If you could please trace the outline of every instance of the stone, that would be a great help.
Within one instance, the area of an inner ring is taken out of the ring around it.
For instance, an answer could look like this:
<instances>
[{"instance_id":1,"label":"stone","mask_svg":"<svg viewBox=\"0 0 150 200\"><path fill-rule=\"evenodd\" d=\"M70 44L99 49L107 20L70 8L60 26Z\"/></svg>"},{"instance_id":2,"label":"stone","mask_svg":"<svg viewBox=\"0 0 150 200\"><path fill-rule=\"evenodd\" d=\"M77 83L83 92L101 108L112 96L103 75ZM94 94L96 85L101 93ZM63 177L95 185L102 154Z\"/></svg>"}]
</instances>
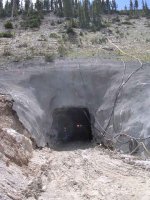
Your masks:
<instances>
[{"instance_id":1,"label":"stone","mask_svg":"<svg viewBox=\"0 0 150 200\"><path fill-rule=\"evenodd\" d=\"M1 153L6 156L6 157L10 159L10 161L11 161L20 166L28 164L29 160L32 156L32 152L33 148L32 149L32 144L31 140L26 137L23 135L22 135L13 129L3 128L4 129L0 129L0 142L1 140L0 147L0 153Z\"/></svg>"}]
</instances>

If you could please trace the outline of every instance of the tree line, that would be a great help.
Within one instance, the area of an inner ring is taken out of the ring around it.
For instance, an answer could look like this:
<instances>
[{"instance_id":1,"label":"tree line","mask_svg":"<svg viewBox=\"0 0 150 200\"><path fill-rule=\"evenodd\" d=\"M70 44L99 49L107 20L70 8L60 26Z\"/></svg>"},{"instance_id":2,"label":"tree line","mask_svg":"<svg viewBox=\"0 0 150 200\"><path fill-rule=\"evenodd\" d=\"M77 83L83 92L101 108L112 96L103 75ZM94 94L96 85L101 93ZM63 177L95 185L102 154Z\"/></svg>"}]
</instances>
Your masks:
<instances>
[{"instance_id":1,"label":"tree line","mask_svg":"<svg viewBox=\"0 0 150 200\"><path fill-rule=\"evenodd\" d=\"M94 1L86 0L38 0L34 3L30 0L7 0L4 5L3 0L0 0L0 17L13 17L19 15L29 15L35 12L40 13L45 13L52 12L58 16L61 17L65 17L69 19L75 18L79 19L80 27L87 28L92 24L98 28L102 26L101 19L101 15L104 14L108 14L119 13L118 8L116 1L117 0L92 0ZM139 4L138 0L130 0L128 8L125 5L124 12L131 14L129 15L134 15L139 9ZM142 0L142 9L139 10L141 10L146 13L146 12L149 13L148 3L144 0Z\"/></svg>"}]
</instances>

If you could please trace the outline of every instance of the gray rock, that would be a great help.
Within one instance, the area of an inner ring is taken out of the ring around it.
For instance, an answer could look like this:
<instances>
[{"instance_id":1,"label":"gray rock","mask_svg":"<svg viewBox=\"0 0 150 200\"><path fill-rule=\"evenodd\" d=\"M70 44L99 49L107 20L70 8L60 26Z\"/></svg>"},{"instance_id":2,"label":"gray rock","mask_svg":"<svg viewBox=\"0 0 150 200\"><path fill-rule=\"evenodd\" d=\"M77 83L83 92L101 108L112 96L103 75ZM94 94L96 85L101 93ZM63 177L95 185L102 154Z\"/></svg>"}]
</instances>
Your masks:
<instances>
[{"instance_id":1,"label":"gray rock","mask_svg":"<svg viewBox=\"0 0 150 200\"><path fill-rule=\"evenodd\" d=\"M3 154L13 162L21 166L23 165L27 165L29 160L32 156L32 144L30 140L31 139L29 139L15 131L16 130L10 129L5 128L0 130L0 142L1 140L0 147L0 152Z\"/></svg>"}]
</instances>

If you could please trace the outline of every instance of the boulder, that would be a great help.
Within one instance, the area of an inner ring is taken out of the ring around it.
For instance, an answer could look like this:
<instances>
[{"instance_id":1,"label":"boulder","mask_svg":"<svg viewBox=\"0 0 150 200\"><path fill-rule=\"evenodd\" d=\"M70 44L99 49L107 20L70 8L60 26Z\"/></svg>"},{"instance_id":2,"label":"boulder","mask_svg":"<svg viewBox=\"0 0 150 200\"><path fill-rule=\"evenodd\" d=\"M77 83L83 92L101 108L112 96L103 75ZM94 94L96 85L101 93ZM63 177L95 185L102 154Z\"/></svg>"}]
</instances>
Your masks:
<instances>
[{"instance_id":1,"label":"boulder","mask_svg":"<svg viewBox=\"0 0 150 200\"><path fill-rule=\"evenodd\" d=\"M13 129L3 128L4 129L0 129L0 152L3 154L13 162L20 166L28 164L29 160L32 156L32 144L31 140L26 137L23 135L22 135Z\"/></svg>"}]
</instances>

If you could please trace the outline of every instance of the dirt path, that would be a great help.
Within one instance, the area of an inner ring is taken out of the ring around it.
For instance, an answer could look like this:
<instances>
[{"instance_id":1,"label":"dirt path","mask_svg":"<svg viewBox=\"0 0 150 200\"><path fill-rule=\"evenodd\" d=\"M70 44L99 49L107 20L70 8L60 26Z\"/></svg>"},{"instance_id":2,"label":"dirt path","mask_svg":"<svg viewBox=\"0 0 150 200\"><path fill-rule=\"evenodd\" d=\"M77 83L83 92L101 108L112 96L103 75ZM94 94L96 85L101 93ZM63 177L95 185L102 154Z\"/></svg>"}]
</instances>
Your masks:
<instances>
[{"instance_id":1,"label":"dirt path","mask_svg":"<svg viewBox=\"0 0 150 200\"><path fill-rule=\"evenodd\" d=\"M31 162L38 162L37 156L42 155L41 158L45 155L49 159L49 163L48 167L41 177L42 183L42 191L40 194L39 200L86 200L88 199L93 200L97 200L101 199L108 200L112 199L117 200L150 200L150 174L148 170L138 167L132 159L134 159L129 157L119 155L102 149L98 147L88 147L84 149L72 148L68 147L68 148L61 151L52 151L48 153L46 152L43 154L38 154L36 156ZM132 165L125 162L130 162L132 161Z\"/></svg>"}]
</instances>

